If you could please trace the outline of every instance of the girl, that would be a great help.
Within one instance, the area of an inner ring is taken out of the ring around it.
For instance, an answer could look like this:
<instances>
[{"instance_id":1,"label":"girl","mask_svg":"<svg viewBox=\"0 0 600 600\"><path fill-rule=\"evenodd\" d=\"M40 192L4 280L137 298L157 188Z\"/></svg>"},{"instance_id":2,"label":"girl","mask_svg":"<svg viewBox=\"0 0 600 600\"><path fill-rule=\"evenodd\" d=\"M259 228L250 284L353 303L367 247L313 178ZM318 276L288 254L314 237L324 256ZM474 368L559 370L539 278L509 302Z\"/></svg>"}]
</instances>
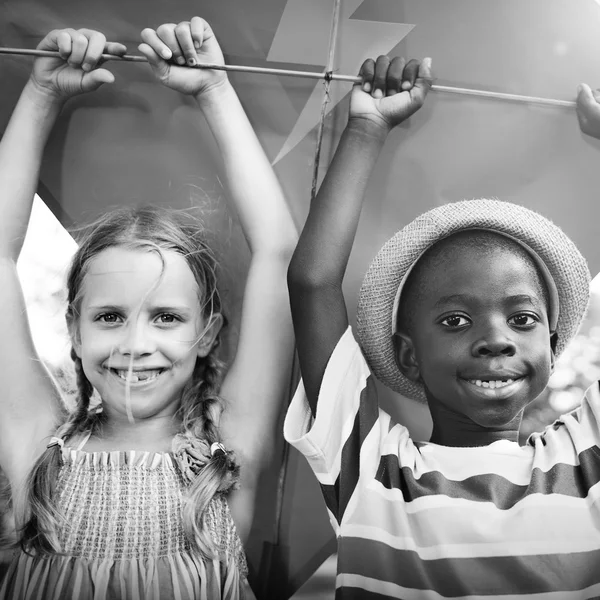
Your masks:
<instances>
[{"instance_id":1,"label":"girl","mask_svg":"<svg viewBox=\"0 0 600 600\"><path fill-rule=\"evenodd\" d=\"M285 283L286 267L296 240L295 228L278 183L225 73L177 66L199 62L223 63L223 57L210 26L197 16L190 21L143 30L141 49L160 83L194 97L207 120L223 156L226 179L252 254L245 292L237 353L224 379L215 352L225 323L215 279L216 262L195 224L166 209L122 209L101 219L82 241L68 274L68 321L79 391L75 413L66 415L57 386L37 358L30 334L15 265L23 242L45 143L64 102L71 96L92 91L115 78L98 64L102 53L124 54L125 48L95 31L66 29L49 33L38 48L59 51L61 58L38 58L0 145L0 301L6 316L0 347L3 375L1 380L0 463L11 481L22 541L0 590L1 598L104 599L251 598L242 546L250 531L259 475L270 459L280 404L289 382L293 342ZM101 400L100 409L90 409L90 397L95 389ZM221 416L221 397L228 403Z\"/></svg>"}]
</instances>

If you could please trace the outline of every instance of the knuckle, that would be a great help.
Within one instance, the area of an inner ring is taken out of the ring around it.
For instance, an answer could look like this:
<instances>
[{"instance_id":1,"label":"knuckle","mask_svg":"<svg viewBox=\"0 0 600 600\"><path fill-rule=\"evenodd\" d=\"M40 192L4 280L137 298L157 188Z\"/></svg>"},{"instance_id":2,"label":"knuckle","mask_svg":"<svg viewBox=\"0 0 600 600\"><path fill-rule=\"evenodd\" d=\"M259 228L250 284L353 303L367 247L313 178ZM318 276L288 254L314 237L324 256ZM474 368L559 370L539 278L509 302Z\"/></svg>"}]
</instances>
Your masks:
<instances>
[{"instance_id":1,"label":"knuckle","mask_svg":"<svg viewBox=\"0 0 600 600\"><path fill-rule=\"evenodd\" d=\"M167 35L171 33L174 29L175 28L175 24L169 23L165 23L167 24L162 24L156 29L156 33L162 36L163 35Z\"/></svg>"}]
</instances>

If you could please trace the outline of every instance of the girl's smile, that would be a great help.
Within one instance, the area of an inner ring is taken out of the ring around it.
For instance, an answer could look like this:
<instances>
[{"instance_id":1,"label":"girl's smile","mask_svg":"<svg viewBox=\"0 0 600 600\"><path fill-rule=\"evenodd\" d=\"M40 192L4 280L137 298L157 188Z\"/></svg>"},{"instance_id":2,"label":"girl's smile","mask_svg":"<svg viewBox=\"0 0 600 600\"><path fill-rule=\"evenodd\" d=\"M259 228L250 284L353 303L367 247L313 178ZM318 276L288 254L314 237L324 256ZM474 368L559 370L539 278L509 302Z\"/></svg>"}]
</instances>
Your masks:
<instances>
[{"instance_id":1,"label":"girl's smile","mask_svg":"<svg viewBox=\"0 0 600 600\"><path fill-rule=\"evenodd\" d=\"M119 247L112 247L103 251L92 260L84 280L77 351L81 358L86 375L101 397L104 409L119 417L127 414L127 402L131 403L131 413L136 419L174 414L178 408L182 390L192 377L197 357L206 353L205 339L201 342L204 324L201 314L198 285L184 257L178 253L168 250L162 250L163 262L157 252Z\"/></svg>"}]
</instances>

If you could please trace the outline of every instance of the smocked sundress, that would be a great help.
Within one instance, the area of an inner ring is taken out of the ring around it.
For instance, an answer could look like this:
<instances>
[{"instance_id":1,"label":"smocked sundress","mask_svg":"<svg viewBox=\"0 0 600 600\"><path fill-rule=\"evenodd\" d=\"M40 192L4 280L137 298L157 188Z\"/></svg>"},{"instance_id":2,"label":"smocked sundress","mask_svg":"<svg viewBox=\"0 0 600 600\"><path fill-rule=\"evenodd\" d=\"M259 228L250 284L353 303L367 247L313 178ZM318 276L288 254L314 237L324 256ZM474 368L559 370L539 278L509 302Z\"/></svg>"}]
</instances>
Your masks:
<instances>
[{"instance_id":1,"label":"smocked sundress","mask_svg":"<svg viewBox=\"0 0 600 600\"><path fill-rule=\"evenodd\" d=\"M0 586L0 600L239 600L247 598L247 568L244 552L224 494L216 495L207 508L206 522L221 557L209 561L190 549L182 526L182 510L185 482L171 454L134 451L88 452L82 450L87 437L75 448L62 447L62 465L57 483L58 505L69 527L59 527L59 537L64 555L28 555L21 551L16 553Z\"/></svg>"}]
</instances>

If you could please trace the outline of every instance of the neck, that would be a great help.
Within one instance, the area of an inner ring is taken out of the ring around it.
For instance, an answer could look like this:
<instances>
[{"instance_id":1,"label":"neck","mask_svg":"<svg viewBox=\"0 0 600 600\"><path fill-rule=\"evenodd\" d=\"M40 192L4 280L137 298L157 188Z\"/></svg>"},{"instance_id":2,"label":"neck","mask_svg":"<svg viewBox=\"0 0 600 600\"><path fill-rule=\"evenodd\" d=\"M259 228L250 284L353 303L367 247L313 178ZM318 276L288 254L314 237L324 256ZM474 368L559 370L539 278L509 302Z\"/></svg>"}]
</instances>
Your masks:
<instances>
[{"instance_id":1,"label":"neck","mask_svg":"<svg viewBox=\"0 0 600 600\"><path fill-rule=\"evenodd\" d=\"M168 415L143 419L135 419L133 423L119 415L115 416L107 414L104 422L91 438L85 448L91 451L98 450L139 450L163 452L170 451L172 438L178 433L180 426L180 420L172 415Z\"/></svg>"},{"instance_id":2,"label":"neck","mask_svg":"<svg viewBox=\"0 0 600 600\"><path fill-rule=\"evenodd\" d=\"M485 426L475 422L464 415L453 412L438 404L429 403L433 421L433 427L430 442L440 445L458 447L468 447L485 446L500 440L506 440L518 443L520 426L522 418L522 411L509 422L501 425Z\"/></svg>"}]
</instances>

